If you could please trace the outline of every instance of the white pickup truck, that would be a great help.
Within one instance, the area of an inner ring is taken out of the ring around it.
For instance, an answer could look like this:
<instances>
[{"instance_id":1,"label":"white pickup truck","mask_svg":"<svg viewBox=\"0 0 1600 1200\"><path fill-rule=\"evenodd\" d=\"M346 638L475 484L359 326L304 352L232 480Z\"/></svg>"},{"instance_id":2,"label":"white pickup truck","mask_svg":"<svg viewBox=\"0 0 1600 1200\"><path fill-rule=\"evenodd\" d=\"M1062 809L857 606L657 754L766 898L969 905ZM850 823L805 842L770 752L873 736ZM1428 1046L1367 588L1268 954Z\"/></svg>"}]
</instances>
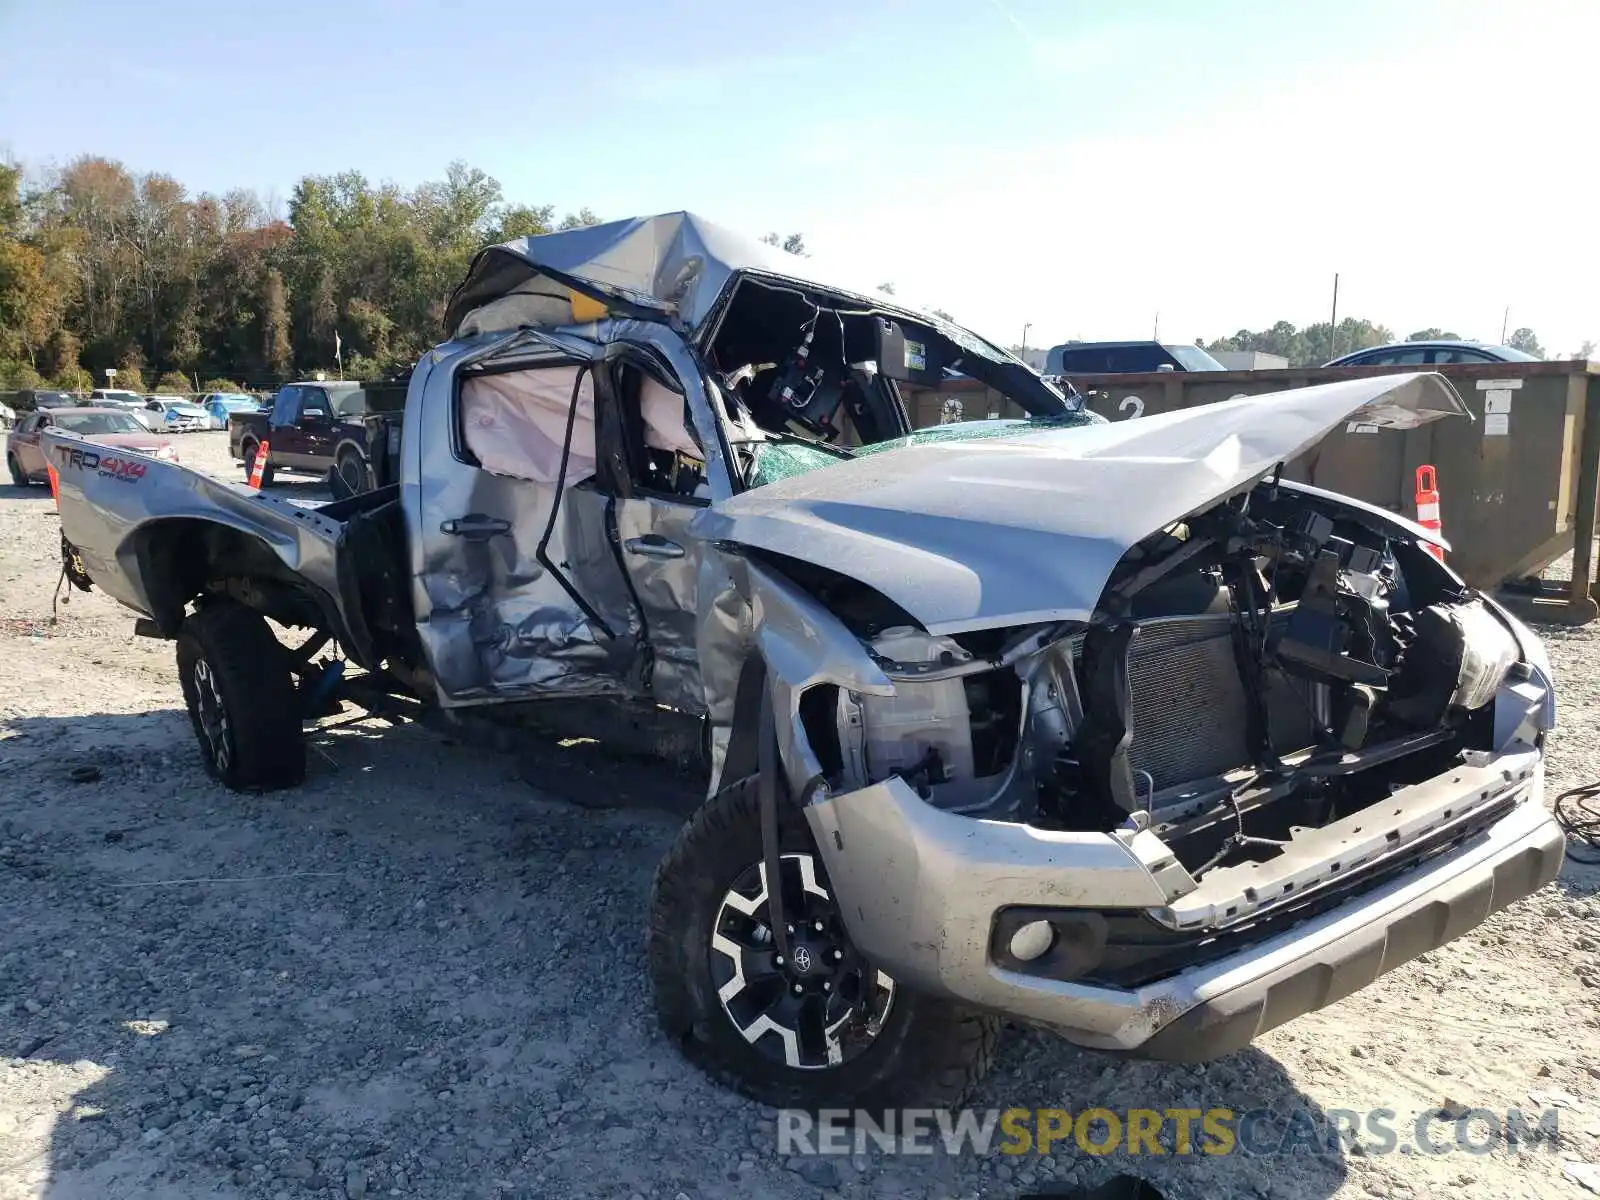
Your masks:
<instances>
[{"instance_id":1,"label":"white pickup truck","mask_svg":"<svg viewBox=\"0 0 1600 1200\"><path fill-rule=\"evenodd\" d=\"M183 692L207 769L233 789L294 787L306 770L301 720L334 698L518 722L601 707L643 726L703 732L706 798L661 865L651 903L649 965L664 1030L713 1075L770 1104L953 1104L984 1070L1004 1016L1053 1028L1079 1045L1175 1059L1207 1059L1353 991L1555 878L1565 843L1542 802L1544 741L1555 714L1550 668L1537 638L1435 556L1436 535L1379 508L1283 480L1283 466L1348 420L1399 428L1466 416L1459 396L1436 375L1371 377L1109 424L977 335L693 216L679 212L528 239L482 251L449 305L449 340L422 358L409 381L398 483L313 509L153 459L131 474L109 469L89 442L51 434L69 573L131 607L144 634L174 639ZM1018 407L1023 417L912 429L899 385L936 386L957 371ZM267 621L311 631L304 646L283 646ZM312 661L331 641L343 659Z\"/></svg>"}]
</instances>

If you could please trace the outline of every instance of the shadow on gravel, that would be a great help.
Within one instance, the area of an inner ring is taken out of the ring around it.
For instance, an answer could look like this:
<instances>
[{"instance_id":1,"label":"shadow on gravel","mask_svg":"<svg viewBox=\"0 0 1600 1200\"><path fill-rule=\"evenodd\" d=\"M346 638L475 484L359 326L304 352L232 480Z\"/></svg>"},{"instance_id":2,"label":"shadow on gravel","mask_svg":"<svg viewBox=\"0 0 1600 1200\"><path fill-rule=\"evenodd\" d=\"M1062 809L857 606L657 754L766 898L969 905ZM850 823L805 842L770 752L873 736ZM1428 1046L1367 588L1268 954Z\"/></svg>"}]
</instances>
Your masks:
<instances>
[{"instance_id":1,"label":"shadow on gravel","mask_svg":"<svg viewBox=\"0 0 1600 1200\"><path fill-rule=\"evenodd\" d=\"M52 497L48 486L38 485L18 486L7 482L0 485L0 501L35 501L47 504L52 503Z\"/></svg>"},{"instance_id":2,"label":"shadow on gravel","mask_svg":"<svg viewBox=\"0 0 1600 1200\"><path fill-rule=\"evenodd\" d=\"M205 779L182 711L5 720L0 772L0 1096L34 1126L0 1131L1 1193L69 1200L163 1197L475 1198L638 1195L714 1200L774 1197L1018 1196L1045 1183L1096 1183L1122 1170L1150 1178L1171 1199L1331 1196L1347 1176L1343 1155L1206 1155L1198 1126L1189 1155L1174 1155L1172 1120L1161 1131L1166 1155L1116 1153L1085 1155L1068 1136L1047 1155L913 1154L801 1159L779 1155L774 1114L709 1084L656 1030L641 943L650 878L695 790L633 765L544 754L512 756L447 745L428 730L358 725L316 736L304 788L266 796L231 795ZM1272 1058L1254 1049L1202 1068L1103 1059L1037 1032L1013 1031L971 1108L1111 1109L1264 1111L1251 1132L1254 1147L1276 1146L1319 1113ZM581 792L624 792L627 809L557 802L527 788L523 777Z\"/></svg>"}]
</instances>

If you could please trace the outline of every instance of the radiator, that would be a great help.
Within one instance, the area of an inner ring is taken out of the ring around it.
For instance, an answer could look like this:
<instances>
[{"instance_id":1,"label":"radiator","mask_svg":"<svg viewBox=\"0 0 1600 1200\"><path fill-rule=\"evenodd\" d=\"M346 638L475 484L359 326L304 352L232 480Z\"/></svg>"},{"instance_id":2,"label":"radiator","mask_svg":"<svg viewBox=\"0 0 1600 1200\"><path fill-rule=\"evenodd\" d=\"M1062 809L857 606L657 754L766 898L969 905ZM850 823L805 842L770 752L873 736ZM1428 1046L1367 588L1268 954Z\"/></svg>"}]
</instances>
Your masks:
<instances>
[{"instance_id":1,"label":"radiator","mask_svg":"<svg viewBox=\"0 0 1600 1200\"><path fill-rule=\"evenodd\" d=\"M1129 758L1134 771L1148 773L1156 790L1225 773L1250 763L1245 691L1235 662L1230 613L1143 620L1129 659L1132 731ZM1314 744L1316 724L1312 713L1309 684L1269 675L1266 706L1274 751L1282 755ZM1274 614L1274 628L1287 621L1293 609L1287 606ZM1076 643L1072 648L1075 665L1081 648ZM1141 776L1136 783L1142 793L1145 785Z\"/></svg>"}]
</instances>

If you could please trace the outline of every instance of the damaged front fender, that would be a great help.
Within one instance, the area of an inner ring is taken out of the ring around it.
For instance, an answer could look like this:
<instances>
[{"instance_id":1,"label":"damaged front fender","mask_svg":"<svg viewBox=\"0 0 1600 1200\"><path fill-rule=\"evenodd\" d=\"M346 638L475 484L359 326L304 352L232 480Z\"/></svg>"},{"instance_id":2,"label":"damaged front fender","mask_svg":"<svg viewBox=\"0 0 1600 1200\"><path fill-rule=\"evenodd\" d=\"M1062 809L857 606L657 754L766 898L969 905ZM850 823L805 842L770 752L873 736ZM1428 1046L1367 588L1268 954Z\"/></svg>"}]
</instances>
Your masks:
<instances>
[{"instance_id":1,"label":"damaged front fender","mask_svg":"<svg viewBox=\"0 0 1600 1200\"><path fill-rule=\"evenodd\" d=\"M823 769L808 741L800 717L800 698L810 688L828 683L864 695L894 695L894 686L852 633L832 613L790 581L729 549L714 555L721 568L711 566L712 555L701 569L702 605L698 647L711 731L711 793L753 772L758 707L740 682L756 676L770 695L781 762L792 794L798 796Z\"/></svg>"}]
</instances>

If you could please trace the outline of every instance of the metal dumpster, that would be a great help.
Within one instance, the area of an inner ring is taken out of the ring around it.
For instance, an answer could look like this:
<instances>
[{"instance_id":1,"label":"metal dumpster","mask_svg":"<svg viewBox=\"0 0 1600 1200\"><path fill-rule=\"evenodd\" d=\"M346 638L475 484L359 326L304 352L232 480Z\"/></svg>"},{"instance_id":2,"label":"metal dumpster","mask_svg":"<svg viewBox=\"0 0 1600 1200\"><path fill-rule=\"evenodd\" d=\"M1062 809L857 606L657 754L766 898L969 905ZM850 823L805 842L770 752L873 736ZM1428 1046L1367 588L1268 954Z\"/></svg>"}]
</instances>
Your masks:
<instances>
[{"instance_id":1,"label":"metal dumpster","mask_svg":"<svg viewBox=\"0 0 1600 1200\"><path fill-rule=\"evenodd\" d=\"M1583 622L1599 615L1592 583L1596 490L1600 477L1600 362L1563 361L1437 366L1468 402L1474 421L1441 421L1404 434L1350 424L1286 467L1284 475L1414 516L1416 467L1429 463L1437 468L1444 534L1451 544L1450 564L1472 585L1494 591L1538 619ZM1069 376L1096 411L1113 421L1363 375L1401 372L1401 367L1373 367ZM962 401L962 419L1022 415L975 381L952 380L937 390L914 390L905 397L917 425L938 424L951 397ZM1542 571L1570 551L1574 553L1572 580L1556 586L1539 582Z\"/></svg>"}]
</instances>

